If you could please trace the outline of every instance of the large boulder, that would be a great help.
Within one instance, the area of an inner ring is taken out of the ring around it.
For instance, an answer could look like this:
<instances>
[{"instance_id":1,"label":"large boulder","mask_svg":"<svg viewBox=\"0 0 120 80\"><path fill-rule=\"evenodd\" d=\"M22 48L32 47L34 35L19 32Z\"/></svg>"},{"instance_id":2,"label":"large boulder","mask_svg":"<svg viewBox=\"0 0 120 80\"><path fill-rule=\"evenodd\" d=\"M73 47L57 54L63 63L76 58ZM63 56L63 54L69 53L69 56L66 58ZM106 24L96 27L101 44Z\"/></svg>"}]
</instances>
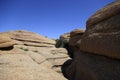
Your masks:
<instances>
[{"instance_id":1,"label":"large boulder","mask_svg":"<svg viewBox=\"0 0 120 80\"><path fill-rule=\"evenodd\" d=\"M95 13L95 14L88 19L87 24L87 28L85 32L81 35L76 35L80 37L75 38L73 37L76 37L75 33L71 33L70 42L69 42L72 47L73 51L73 55L74 55L72 59L68 60L64 63L62 67L62 71L65 77L69 80L120 80L120 58L120 1L116 1L112 3L111 3ZM78 31L78 34L79 34L80 31Z\"/></svg>"},{"instance_id":2,"label":"large boulder","mask_svg":"<svg viewBox=\"0 0 120 80\"><path fill-rule=\"evenodd\" d=\"M81 41L80 40L80 44L78 41L78 43L80 50L93 53L96 54L102 55L114 58L120 59L120 1L115 1L117 2L114 2L106 6L98 11L92 16L88 19L87 24L87 28L85 33Z\"/></svg>"}]
</instances>

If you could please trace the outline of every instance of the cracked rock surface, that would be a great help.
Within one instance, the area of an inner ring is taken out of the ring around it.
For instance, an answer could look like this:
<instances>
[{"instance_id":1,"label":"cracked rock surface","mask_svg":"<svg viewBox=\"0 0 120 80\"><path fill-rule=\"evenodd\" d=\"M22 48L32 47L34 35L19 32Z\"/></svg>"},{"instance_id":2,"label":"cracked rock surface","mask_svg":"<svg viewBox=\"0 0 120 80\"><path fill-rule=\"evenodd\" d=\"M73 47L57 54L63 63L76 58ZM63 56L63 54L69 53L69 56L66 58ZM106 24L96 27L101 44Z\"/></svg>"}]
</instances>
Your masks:
<instances>
[{"instance_id":1,"label":"cracked rock surface","mask_svg":"<svg viewBox=\"0 0 120 80\"><path fill-rule=\"evenodd\" d=\"M0 80L66 80L68 79L64 78L61 72L61 69L60 69L63 63L69 58L67 54L67 50L63 48L55 48L55 41L51 39L46 38L34 33L25 31L12 31L12 33L10 32L0 33L1 34L7 36L9 35L11 41L15 42L14 46L13 44L13 49L7 50L0 50ZM18 36L13 36L16 35ZM20 38L19 40L17 39ZM34 44L36 45L33 45Z\"/></svg>"}]
</instances>

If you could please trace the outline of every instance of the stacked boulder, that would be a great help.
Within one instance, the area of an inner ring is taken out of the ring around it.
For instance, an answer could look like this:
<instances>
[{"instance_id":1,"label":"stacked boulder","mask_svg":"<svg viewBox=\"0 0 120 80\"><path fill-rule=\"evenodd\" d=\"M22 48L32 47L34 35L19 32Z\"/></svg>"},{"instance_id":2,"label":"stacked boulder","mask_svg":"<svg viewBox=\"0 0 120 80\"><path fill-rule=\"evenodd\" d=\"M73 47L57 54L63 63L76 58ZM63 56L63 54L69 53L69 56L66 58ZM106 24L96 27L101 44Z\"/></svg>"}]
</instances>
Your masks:
<instances>
[{"instance_id":1,"label":"stacked boulder","mask_svg":"<svg viewBox=\"0 0 120 80\"><path fill-rule=\"evenodd\" d=\"M72 31L71 33L70 42L68 43L72 46L73 52L73 56L72 60L69 60L65 62L62 68L64 75L69 80L120 80L120 41L120 2L119 0L112 3L111 3L98 11L88 19L87 24L86 30L84 33L80 34L78 34L82 32L80 31L79 30L74 36ZM73 38L77 36L80 36L76 38Z\"/></svg>"}]
</instances>

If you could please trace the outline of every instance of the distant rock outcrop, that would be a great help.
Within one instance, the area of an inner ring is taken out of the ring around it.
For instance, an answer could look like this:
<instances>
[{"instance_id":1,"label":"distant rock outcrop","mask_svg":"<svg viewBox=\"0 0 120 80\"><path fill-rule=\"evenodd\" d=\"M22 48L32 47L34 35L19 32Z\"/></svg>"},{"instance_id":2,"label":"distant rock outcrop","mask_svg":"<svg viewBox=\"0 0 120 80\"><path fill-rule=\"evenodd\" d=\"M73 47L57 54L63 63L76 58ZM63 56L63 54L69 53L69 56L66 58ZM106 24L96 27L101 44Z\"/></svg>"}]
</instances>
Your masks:
<instances>
[{"instance_id":1,"label":"distant rock outcrop","mask_svg":"<svg viewBox=\"0 0 120 80\"><path fill-rule=\"evenodd\" d=\"M64 33L64 34L60 36L60 38L56 40L56 47L58 48L62 48L60 47L67 49L68 52L70 57L72 57L72 51L69 45L70 35L70 33Z\"/></svg>"},{"instance_id":2,"label":"distant rock outcrop","mask_svg":"<svg viewBox=\"0 0 120 80\"><path fill-rule=\"evenodd\" d=\"M18 31L13 31L0 33L0 80L59 80L67 80L62 76L61 71L61 69L60 69L63 63L69 58L67 54L67 50L63 48L56 48L55 45L56 44L55 40L49 39L47 38L32 32L20 30ZM12 46L13 48L9 50L7 50L5 49L10 49L8 48ZM2 49L5 48L4 50Z\"/></svg>"},{"instance_id":3,"label":"distant rock outcrop","mask_svg":"<svg viewBox=\"0 0 120 80\"><path fill-rule=\"evenodd\" d=\"M66 33L62 35L61 35L59 39L56 40L57 43L56 44L57 49L58 47L62 47L66 48L68 45L70 37L70 33Z\"/></svg>"},{"instance_id":4,"label":"distant rock outcrop","mask_svg":"<svg viewBox=\"0 0 120 80\"><path fill-rule=\"evenodd\" d=\"M69 79L67 80L120 80L120 58L120 1L116 1L106 6L98 11L92 16L88 19L87 24L87 28L85 32L81 33L81 31L75 32L77 33L71 32L70 36L69 46L70 44L73 51L73 55L74 55L72 59L66 61L62 67L62 70L65 77Z\"/></svg>"}]
</instances>

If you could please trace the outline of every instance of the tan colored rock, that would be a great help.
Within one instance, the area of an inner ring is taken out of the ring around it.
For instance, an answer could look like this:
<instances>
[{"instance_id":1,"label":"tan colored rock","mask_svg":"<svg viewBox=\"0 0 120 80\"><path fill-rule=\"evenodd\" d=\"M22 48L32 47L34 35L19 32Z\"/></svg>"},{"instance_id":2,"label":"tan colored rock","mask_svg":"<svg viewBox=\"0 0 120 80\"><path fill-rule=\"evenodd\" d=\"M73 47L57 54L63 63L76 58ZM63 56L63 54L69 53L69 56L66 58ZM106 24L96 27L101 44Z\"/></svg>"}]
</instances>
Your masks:
<instances>
[{"instance_id":1,"label":"tan colored rock","mask_svg":"<svg viewBox=\"0 0 120 80\"><path fill-rule=\"evenodd\" d=\"M113 3L106 6L106 7L100 10L93 16L91 16L93 17L89 19L91 20L95 20L93 19L102 18L100 17L104 18L102 20L102 21L99 22L91 26L87 27L87 29L82 40L81 39L80 44L78 41L78 43L80 50L96 54L110 57L118 59L120 59L120 14L116 13L119 12L120 12L120 1L117 1ZM104 10L105 8L105 12L106 12L106 10L108 14L109 11L109 13L113 12L112 13L114 12L114 16L110 16L110 17L104 20L103 20L105 17L101 16L106 14L107 13L105 13L104 14ZM100 15L100 16L96 18L95 15L99 15L98 13L102 14Z\"/></svg>"},{"instance_id":2,"label":"tan colored rock","mask_svg":"<svg viewBox=\"0 0 120 80\"><path fill-rule=\"evenodd\" d=\"M6 42L1 44L0 43L0 48L5 48L13 46L15 43L13 42Z\"/></svg>"},{"instance_id":3,"label":"tan colored rock","mask_svg":"<svg viewBox=\"0 0 120 80\"><path fill-rule=\"evenodd\" d=\"M54 45L52 45L45 43L37 43L31 42L27 41L29 42L23 42L23 44L29 46L42 47L54 47Z\"/></svg>"},{"instance_id":4,"label":"tan colored rock","mask_svg":"<svg viewBox=\"0 0 120 80\"><path fill-rule=\"evenodd\" d=\"M29 52L27 52L20 54L1 54L0 57L0 79L3 80L57 80L59 77L59 80L66 80L66 79L56 72L51 69L50 70L50 65L47 64L51 64L46 60L45 59L45 58L36 53L28 51Z\"/></svg>"},{"instance_id":5,"label":"tan colored rock","mask_svg":"<svg viewBox=\"0 0 120 80\"><path fill-rule=\"evenodd\" d=\"M60 73L61 73L61 67L66 60L70 59L68 53L67 55L67 50L63 48L52 48L47 51L46 49L44 52L44 48L41 52L41 50L38 50L38 53L45 57L47 60L48 61L52 64L52 67L51 68Z\"/></svg>"},{"instance_id":6,"label":"tan colored rock","mask_svg":"<svg viewBox=\"0 0 120 80\"><path fill-rule=\"evenodd\" d=\"M9 36L1 35L0 35L0 44L3 43L7 42L11 42L13 40L8 37Z\"/></svg>"},{"instance_id":7,"label":"tan colored rock","mask_svg":"<svg viewBox=\"0 0 120 80\"><path fill-rule=\"evenodd\" d=\"M0 73L0 79L3 80L38 80L67 80L62 76L61 71L61 67L64 62L68 59L69 59L69 57L67 53L67 50L63 48L55 48L55 40L49 39L40 35L36 34L32 32L20 30L18 31L12 31L8 32L0 33L2 35L9 36L11 38L10 40L15 42L14 48L12 50L6 51L8 50L0 51L0 60L3 61L0 65L0 72L5 71L5 73ZM5 64L8 62L10 64ZM7 60L5 60L6 57ZM5 55L5 58L4 57ZM15 72L16 71L18 72Z\"/></svg>"},{"instance_id":8,"label":"tan colored rock","mask_svg":"<svg viewBox=\"0 0 120 80\"><path fill-rule=\"evenodd\" d=\"M12 40L12 39L7 36L3 35L0 35L0 48L7 48L13 46L15 44Z\"/></svg>"},{"instance_id":9,"label":"tan colored rock","mask_svg":"<svg viewBox=\"0 0 120 80\"><path fill-rule=\"evenodd\" d=\"M48 61L50 64L43 63L46 65L44 66L47 66L51 69L55 70L56 72L61 73L61 67L66 60L70 59L67 53L68 53L66 49L64 48L51 48L53 47L50 48L46 47L48 48L44 47L40 47L30 46L19 45L15 45L14 47L27 52L28 54L29 52L28 56L29 54L32 58L35 58L35 59L34 60L38 63L40 63L44 61ZM38 56L42 56L44 58L40 58ZM37 58L34 57L38 57L39 58Z\"/></svg>"},{"instance_id":10,"label":"tan colored rock","mask_svg":"<svg viewBox=\"0 0 120 80\"><path fill-rule=\"evenodd\" d=\"M23 30L19 30L17 31L12 31L1 33L2 34L9 36L11 37L9 38L11 38L15 41L17 45L21 45L22 44L30 46L37 46L40 47L38 46L43 47L41 46L45 47L49 47L47 46L51 47L52 45L52 48L55 44L56 43L55 40L49 39L45 37L35 33Z\"/></svg>"}]
</instances>

